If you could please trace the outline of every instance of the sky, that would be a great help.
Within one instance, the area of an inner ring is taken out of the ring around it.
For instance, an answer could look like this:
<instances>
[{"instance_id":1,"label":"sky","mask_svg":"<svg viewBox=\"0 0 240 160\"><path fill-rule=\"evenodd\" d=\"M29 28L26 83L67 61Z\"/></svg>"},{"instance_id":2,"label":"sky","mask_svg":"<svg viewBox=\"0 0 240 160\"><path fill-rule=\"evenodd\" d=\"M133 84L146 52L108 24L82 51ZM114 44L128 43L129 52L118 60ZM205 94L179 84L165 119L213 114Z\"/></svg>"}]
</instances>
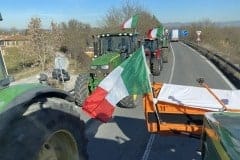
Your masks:
<instances>
[{"instance_id":1,"label":"sky","mask_svg":"<svg viewBox=\"0 0 240 160\"><path fill-rule=\"evenodd\" d=\"M0 23L0 28L11 28L22 29L27 28L29 22L32 17L37 17L41 19L43 28L49 28L51 21L58 23L62 22L66 22L71 19L75 19L80 21L91 25L97 27L110 8L117 7L117 8L126 2L125 0L0 0L0 12L3 19ZM175 22L196 22L208 19L214 22L236 21L240 21L240 0L132 0L147 10L152 14L156 16L160 22L164 23Z\"/></svg>"}]
</instances>

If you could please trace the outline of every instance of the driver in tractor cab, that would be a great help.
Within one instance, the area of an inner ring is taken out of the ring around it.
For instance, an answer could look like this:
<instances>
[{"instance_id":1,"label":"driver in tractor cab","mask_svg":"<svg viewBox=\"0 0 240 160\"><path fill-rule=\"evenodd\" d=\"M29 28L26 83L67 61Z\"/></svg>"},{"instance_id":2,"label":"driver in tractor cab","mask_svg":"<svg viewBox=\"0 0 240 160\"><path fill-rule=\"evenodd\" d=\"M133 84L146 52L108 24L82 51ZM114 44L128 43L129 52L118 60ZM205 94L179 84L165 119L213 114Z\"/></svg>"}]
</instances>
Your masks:
<instances>
[{"instance_id":1,"label":"driver in tractor cab","mask_svg":"<svg viewBox=\"0 0 240 160\"><path fill-rule=\"evenodd\" d=\"M120 54L122 61L126 59L128 56L128 46L125 40L125 38L121 38L121 41L118 45L118 49L120 50Z\"/></svg>"},{"instance_id":2,"label":"driver in tractor cab","mask_svg":"<svg viewBox=\"0 0 240 160\"><path fill-rule=\"evenodd\" d=\"M157 42L158 44L158 40L154 39L145 39L144 42L144 47L145 55L148 56L155 57L159 59L161 55L161 49L159 48Z\"/></svg>"},{"instance_id":3,"label":"driver in tractor cab","mask_svg":"<svg viewBox=\"0 0 240 160\"><path fill-rule=\"evenodd\" d=\"M151 44L149 43L145 43L144 46L145 55L148 56L150 56L151 52Z\"/></svg>"}]
</instances>

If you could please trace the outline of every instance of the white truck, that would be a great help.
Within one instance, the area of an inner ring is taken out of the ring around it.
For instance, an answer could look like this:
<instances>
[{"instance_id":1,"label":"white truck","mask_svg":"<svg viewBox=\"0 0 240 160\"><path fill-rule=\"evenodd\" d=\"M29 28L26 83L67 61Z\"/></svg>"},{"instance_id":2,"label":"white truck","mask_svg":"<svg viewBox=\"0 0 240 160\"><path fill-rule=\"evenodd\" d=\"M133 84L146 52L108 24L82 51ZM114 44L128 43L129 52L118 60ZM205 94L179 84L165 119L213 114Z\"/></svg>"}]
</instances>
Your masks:
<instances>
[{"instance_id":1,"label":"white truck","mask_svg":"<svg viewBox=\"0 0 240 160\"><path fill-rule=\"evenodd\" d=\"M173 29L171 33L171 42L177 42L179 39L179 30L177 29Z\"/></svg>"}]
</instances>

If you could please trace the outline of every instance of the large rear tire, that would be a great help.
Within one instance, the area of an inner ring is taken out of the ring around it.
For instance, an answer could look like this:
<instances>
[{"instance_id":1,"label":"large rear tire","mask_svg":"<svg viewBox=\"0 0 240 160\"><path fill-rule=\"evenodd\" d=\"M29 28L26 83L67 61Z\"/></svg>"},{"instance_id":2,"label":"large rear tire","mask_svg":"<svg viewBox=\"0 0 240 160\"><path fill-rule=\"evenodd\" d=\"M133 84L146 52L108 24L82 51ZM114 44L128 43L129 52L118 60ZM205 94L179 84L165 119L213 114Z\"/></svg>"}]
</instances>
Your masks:
<instances>
[{"instance_id":1,"label":"large rear tire","mask_svg":"<svg viewBox=\"0 0 240 160\"><path fill-rule=\"evenodd\" d=\"M161 67L161 59L151 58L150 63L150 68L151 72L153 75L154 76L159 76L160 75Z\"/></svg>"},{"instance_id":2,"label":"large rear tire","mask_svg":"<svg viewBox=\"0 0 240 160\"><path fill-rule=\"evenodd\" d=\"M162 48L162 53L163 63L168 63L168 62L169 48Z\"/></svg>"},{"instance_id":3,"label":"large rear tire","mask_svg":"<svg viewBox=\"0 0 240 160\"><path fill-rule=\"evenodd\" d=\"M77 105L82 106L83 104L83 103L89 94L88 84L89 76L86 74L82 74L84 75L79 75L76 80L74 89L74 93L75 101Z\"/></svg>"},{"instance_id":4,"label":"large rear tire","mask_svg":"<svg viewBox=\"0 0 240 160\"><path fill-rule=\"evenodd\" d=\"M14 159L23 160L47 160L51 159L64 160L78 160L87 159L86 144L87 140L85 139L84 132L84 122L80 118L78 114L77 110L73 104L62 99L56 98L50 98L46 99L42 99L30 105L28 111L19 119L13 122L9 128L7 134L0 138L0 159L7 160L16 160Z\"/></svg>"}]
</instances>

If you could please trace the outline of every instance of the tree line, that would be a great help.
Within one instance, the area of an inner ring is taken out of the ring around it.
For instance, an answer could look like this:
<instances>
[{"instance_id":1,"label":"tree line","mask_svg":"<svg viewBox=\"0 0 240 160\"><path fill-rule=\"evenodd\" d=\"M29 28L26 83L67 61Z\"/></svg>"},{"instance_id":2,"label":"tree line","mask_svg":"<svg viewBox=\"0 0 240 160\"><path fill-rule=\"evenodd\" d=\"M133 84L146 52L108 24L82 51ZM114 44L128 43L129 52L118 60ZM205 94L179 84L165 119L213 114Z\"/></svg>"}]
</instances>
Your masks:
<instances>
[{"instance_id":1,"label":"tree line","mask_svg":"<svg viewBox=\"0 0 240 160\"><path fill-rule=\"evenodd\" d=\"M201 41L199 44L204 47L216 53L218 53L232 62L232 63L240 65L240 27L236 26L220 26L210 20L207 19L200 22L193 23L186 26L182 26L181 28L187 29L190 33L186 40L188 40L192 42L196 42L197 37L196 32L198 30L202 31L201 36L200 34Z\"/></svg>"},{"instance_id":2,"label":"tree line","mask_svg":"<svg viewBox=\"0 0 240 160\"><path fill-rule=\"evenodd\" d=\"M145 36L148 29L159 26L161 25L160 21L150 12L145 9L141 6L132 1L126 1L122 6L110 8L106 14L99 23L99 27L92 27L91 25L78 21L80 20L73 19L66 22L58 23L52 22L49 29L43 29L41 19L36 17L32 18L31 19L28 25L28 27L24 33L28 38L28 43L20 48L19 55L19 62L21 65L20 69L24 68L35 65L38 65L42 71L46 70L53 61L55 54L60 48L62 46L66 47L66 54L69 58L73 60L73 64L75 68L80 68L86 70L88 67L90 60L88 56L84 52L87 47L92 46L93 41L92 36L98 34L102 33L125 32L129 32L134 31L130 29L123 31L120 27L125 20L136 14L139 14L139 22L137 30L141 38Z\"/></svg>"},{"instance_id":3,"label":"tree line","mask_svg":"<svg viewBox=\"0 0 240 160\"><path fill-rule=\"evenodd\" d=\"M29 42L18 50L18 56L17 60L10 56L9 61L13 61L12 63L16 69L12 69L12 71L17 71L30 66L38 66L43 71L50 67L51 68L53 64L53 59L56 53L63 45L66 49L66 55L70 58L74 68L82 70L87 70L89 67L90 59L84 52L86 48L92 46L93 41L92 36L101 33L124 32L120 27L125 20L136 14L139 14L139 21L138 26L136 29L139 34L139 38L144 38L148 30L152 28L161 26L162 24L151 12L135 2L126 0L123 5L116 7L111 7L99 22L98 27L93 27L76 19L72 19L67 22L58 23L52 22L49 29L42 29L41 19L36 17L32 18L31 19L26 30L21 32L29 38ZM196 30L201 30L202 32L201 38L202 40L201 44L212 49L214 49L230 55L236 59L239 59L240 51L239 45L240 39L240 27L220 27L208 20L186 26L181 27L190 31L190 35L186 38L191 41L196 41ZM13 27L12 32L17 32ZM125 32L134 31L129 29Z\"/></svg>"}]
</instances>

